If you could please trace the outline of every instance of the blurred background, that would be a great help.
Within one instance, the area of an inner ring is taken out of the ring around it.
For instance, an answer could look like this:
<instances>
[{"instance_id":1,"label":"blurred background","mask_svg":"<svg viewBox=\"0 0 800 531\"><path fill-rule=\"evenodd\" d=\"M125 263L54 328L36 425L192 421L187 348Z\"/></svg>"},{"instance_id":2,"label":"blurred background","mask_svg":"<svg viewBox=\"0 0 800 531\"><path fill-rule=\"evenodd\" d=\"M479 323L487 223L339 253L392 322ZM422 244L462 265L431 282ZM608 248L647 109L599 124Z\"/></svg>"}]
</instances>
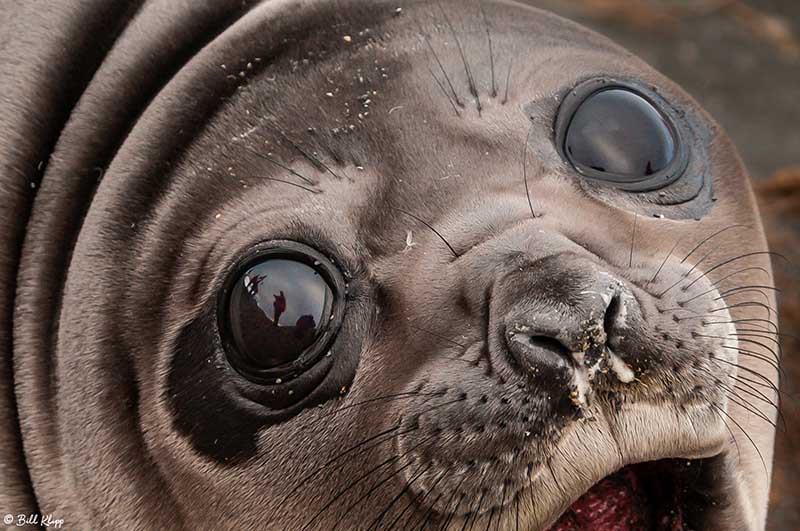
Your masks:
<instances>
[{"instance_id":1,"label":"blurred background","mask_svg":"<svg viewBox=\"0 0 800 531\"><path fill-rule=\"evenodd\" d=\"M753 177L772 250L786 255L793 265L789 267L774 261L777 282L780 289L781 331L796 337L784 337L782 342L785 373L781 387L791 397L782 397L781 408L787 427L778 434L768 527L770 531L800 531L800 359L800 240L800 0L522 0L526 3L552 11L590 27L623 45L685 88L722 124L737 145Z\"/></svg>"}]
</instances>

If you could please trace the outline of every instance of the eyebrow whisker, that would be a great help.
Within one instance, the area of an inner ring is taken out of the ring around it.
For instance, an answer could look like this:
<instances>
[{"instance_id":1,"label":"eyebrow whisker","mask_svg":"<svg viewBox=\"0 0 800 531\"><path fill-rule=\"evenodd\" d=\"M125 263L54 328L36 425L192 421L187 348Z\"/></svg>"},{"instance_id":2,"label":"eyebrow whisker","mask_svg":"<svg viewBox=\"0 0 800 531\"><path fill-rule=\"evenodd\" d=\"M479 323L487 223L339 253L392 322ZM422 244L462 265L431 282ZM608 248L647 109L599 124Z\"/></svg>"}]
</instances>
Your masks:
<instances>
[{"instance_id":1,"label":"eyebrow whisker","mask_svg":"<svg viewBox=\"0 0 800 531\"><path fill-rule=\"evenodd\" d=\"M453 37L462 60L467 77L470 94L475 97L477 110L479 114L482 112L482 106L480 98L471 70L462 45L454 28L441 3L437 3L438 6Z\"/></svg>"}]
</instances>

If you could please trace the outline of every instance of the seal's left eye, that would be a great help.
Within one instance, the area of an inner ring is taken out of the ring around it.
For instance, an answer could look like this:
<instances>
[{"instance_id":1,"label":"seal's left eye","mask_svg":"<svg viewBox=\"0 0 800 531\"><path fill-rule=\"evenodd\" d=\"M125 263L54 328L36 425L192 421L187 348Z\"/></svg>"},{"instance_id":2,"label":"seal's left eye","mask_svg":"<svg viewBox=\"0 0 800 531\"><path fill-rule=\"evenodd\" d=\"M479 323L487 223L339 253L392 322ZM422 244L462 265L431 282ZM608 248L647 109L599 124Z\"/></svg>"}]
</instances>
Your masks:
<instances>
[{"instance_id":1,"label":"seal's left eye","mask_svg":"<svg viewBox=\"0 0 800 531\"><path fill-rule=\"evenodd\" d=\"M685 167L685 152L677 129L668 115L655 101L638 90L624 85L605 84L598 86L597 82L588 82L579 87L564 100L557 124L561 152L576 170L585 177L610 184L629 191L646 191L663 187L677 179Z\"/></svg>"},{"instance_id":2,"label":"seal's left eye","mask_svg":"<svg viewBox=\"0 0 800 531\"><path fill-rule=\"evenodd\" d=\"M220 324L228 359L232 366L245 376L254 381L273 381L279 378L287 379L300 374L315 363L328 347L336 332L342 312L341 276L331 262L313 249L295 242L271 242L266 249L262 249L246 260L232 276L226 298L221 307Z\"/></svg>"}]
</instances>

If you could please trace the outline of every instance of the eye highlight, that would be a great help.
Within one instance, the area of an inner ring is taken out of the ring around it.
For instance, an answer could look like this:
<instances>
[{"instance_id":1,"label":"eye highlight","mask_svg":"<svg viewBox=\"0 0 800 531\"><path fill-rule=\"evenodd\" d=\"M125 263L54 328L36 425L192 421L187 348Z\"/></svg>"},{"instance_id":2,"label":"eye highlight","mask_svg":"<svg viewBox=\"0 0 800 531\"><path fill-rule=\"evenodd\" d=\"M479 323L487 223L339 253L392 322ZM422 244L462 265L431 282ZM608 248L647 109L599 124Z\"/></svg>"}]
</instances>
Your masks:
<instances>
[{"instance_id":1,"label":"eye highlight","mask_svg":"<svg viewBox=\"0 0 800 531\"><path fill-rule=\"evenodd\" d=\"M273 383L277 380L288 380L298 376L314 364L328 349L338 330L344 309L344 282L339 272L329 260L312 248L295 242L275 241L264 245L242 261L229 278L225 295L220 305L219 318L220 330L229 363L246 378L258 382Z\"/></svg>"},{"instance_id":2,"label":"eye highlight","mask_svg":"<svg viewBox=\"0 0 800 531\"><path fill-rule=\"evenodd\" d=\"M609 80L594 80L581 84L566 97L559 110L556 125L558 148L562 155L583 177L607 183L623 190L642 192L662 188L680 178L688 161L686 148L679 132L665 107L639 89Z\"/></svg>"}]
</instances>

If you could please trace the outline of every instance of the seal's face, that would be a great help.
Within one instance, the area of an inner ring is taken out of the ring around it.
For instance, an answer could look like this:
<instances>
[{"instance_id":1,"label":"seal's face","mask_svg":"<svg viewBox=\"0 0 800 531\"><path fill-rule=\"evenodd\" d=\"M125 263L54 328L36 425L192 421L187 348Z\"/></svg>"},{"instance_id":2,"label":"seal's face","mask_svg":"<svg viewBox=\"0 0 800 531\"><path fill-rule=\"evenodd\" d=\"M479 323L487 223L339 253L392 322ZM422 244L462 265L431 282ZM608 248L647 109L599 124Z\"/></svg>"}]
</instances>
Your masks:
<instances>
[{"instance_id":1,"label":"seal's face","mask_svg":"<svg viewBox=\"0 0 800 531\"><path fill-rule=\"evenodd\" d=\"M109 499L128 499L130 515L158 524L177 517L188 527L295 529L597 529L614 520L624 529L761 529L764 521L772 438L775 332L770 268L746 174L725 135L680 89L610 42L561 19L511 3L409 5L398 11L383 2L334 6L271 2L251 13L194 58L195 68L177 75L132 128L99 187L71 257L57 333L60 414L78 424L63 432L62 453L74 490L65 504L110 523L114 516L99 512ZM157 483L130 491L131 459Z\"/></svg>"}]
</instances>

